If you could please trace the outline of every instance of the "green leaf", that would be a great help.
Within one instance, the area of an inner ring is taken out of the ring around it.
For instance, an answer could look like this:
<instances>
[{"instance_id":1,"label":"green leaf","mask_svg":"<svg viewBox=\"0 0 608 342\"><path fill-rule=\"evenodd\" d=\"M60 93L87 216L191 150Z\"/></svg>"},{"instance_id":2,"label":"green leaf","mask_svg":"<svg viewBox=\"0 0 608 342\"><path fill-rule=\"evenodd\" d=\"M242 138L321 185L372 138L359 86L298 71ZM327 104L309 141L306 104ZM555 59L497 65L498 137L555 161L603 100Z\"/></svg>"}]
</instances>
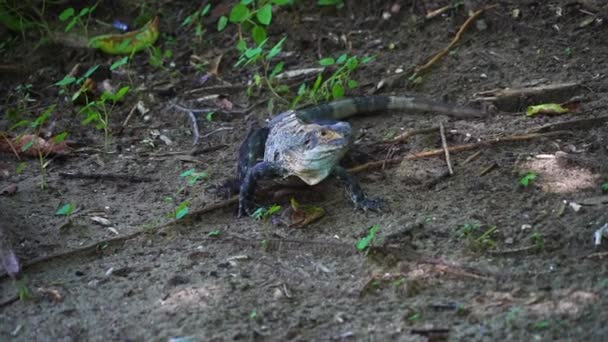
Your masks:
<instances>
[{"instance_id":1,"label":"green leaf","mask_svg":"<svg viewBox=\"0 0 608 342\"><path fill-rule=\"evenodd\" d=\"M337 83L333 85L332 90L332 95L334 99L338 99L343 97L345 93L345 89L344 88L340 83Z\"/></svg>"},{"instance_id":2,"label":"green leaf","mask_svg":"<svg viewBox=\"0 0 608 342\"><path fill-rule=\"evenodd\" d=\"M348 80L347 82L347 86L349 89L353 89L358 87L358 82L354 80Z\"/></svg>"},{"instance_id":3,"label":"green leaf","mask_svg":"<svg viewBox=\"0 0 608 342\"><path fill-rule=\"evenodd\" d=\"M206 117L206 121L210 122L213 121L214 112L212 111L207 113L206 112L205 119Z\"/></svg>"},{"instance_id":4,"label":"green leaf","mask_svg":"<svg viewBox=\"0 0 608 342\"><path fill-rule=\"evenodd\" d=\"M185 18L180 26L181 27L185 26L191 23L193 19L193 15L190 15Z\"/></svg>"},{"instance_id":5,"label":"green leaf","mask_svg":"<svg viewBox=\"0 0 608 342\"><path fill-rule=\"evenodd\" d=\"M379 226L377 225L373 225L369 230L367 235L359 240L356 245L357 250L362 251L368 248L369 246L373 241L375 237L375 233L379 230Z\"/></svg>"},{"instance_id":6,"label":"green leaf","mask_svg":"<svg viewBox=\"0 0 608 342\"><path fill-rule=\"evenodd\" d=\"M211 8L211 4L207 4L201 11L201 16L204 16L208 14Z\"/></svg>"},{"instance_id":7,"label":"green leaf","mask_svg":"<svg viewBox=\"0 0 608 342\"><path fill-rule=\"evenodd\" d=\"M311 89L312 92L316 92L318 90L322 83L322 75L323 74L319 73Z\"/></svg>"},{"instance_id":8,"label":"green leaf","mask_svg":"<svg viewBox=\"0 0 608 342\"><path fill-rule=\"evenodd\" d=\"M341 57L340 55L336 61L337 64L342 64L346 61L347 57L347 54L342 54Z\"/></svg>"},{"instance_id":9,"label":"green leaf","mask_svg":"<svg viewBox=\"0 0 608 342\"><path fill-rule=\"evenodd\" d=\"M247 7L247 6L240 3L234 6L231 11L229 15L229 20L232 22L237 23L241 23L248 19L250 16L250 11Z\"/></svg>"},{"instance_id":10,"label":"green leaf","mask_svg":"<svg viewBox=\"0 0 608 342\"><path fill-rule=\"evenodd\" d=\"M282 6L285 5L289 4L292 1L290 0L272 0L271 2L276 5Z\"/></svg>"},{"instance_id":11,"label":"green leaf","mask_svg":"<svg viewBox=\"0 0 608 342\"><path fill-rule=\"evenodd\" d=\"M32 123L28 120L24 120L26 119L22 120L21 120L9 128L9 131L11 131L17 128L30 125Z\"/></svg>"},{"instance_id":12,"label":"green leaf","mask_svg":"<svg viewBox=\"0 0 608 342\"><path fill-rule=\"evenodd\" d=\"M307 91L307 87L306 83L302 83L298 89L297 94L298 95L300 96L305 94Z\"/></svg>"},{"instance_id":13,"label":"green leaf","mask_svg":"<svg viewBox=\"0 0 608 342\"><path fill-rule=\"evenodd\" d=\"M91 9L87 7L86 7L82 9L81 8L80 14L79 12L78 17L81 17L89 13L90 11L91 13Z\"/></svg>"},{"instance_id":14,"label":"green leaf","mask_svg":"<svg viewBox=\"0 0 608 342\"><path fill-rule=\"evenodd\" d=\"M110 66L110 70L112 71L128 63L129 57L127 56L124 57L116 61Z\"/></svg>"},{"instance_id":15,"label":"green leaf","mask_svg":"<svg viewBox=\"0 0 608 342\"><path fill-rule=\"evenodd\" d=\"M56 86L66 86L75 82L76 80L76 78L72 76L66 75L63 79L53 84Z\"/></svg>"},{"instance_id":16,"label":"green leaf","mask_svg":"<svg viewBox=\"0 0 608 342\"><path fill-rule=\"evenodd\" d=\"M220 32L224 30L227 25L228 21L228 18L225 16L221 16L218 21L217 25L217 29L219 33Z\"/></svg>"},{"instance_id":17,"label":"green leaf","mask_svg":"<svg viewBox=\"0 0 608 342\"><path fill-rule=\"evenodd\" d=\"M220 230L216 230L209 232L207 235L207 236L212 237L216 237L220 235Z\"/></svg>"},{"instance_id":18,"label":"green leaf","mask_svg":"<svg viewBox=\"0 0 608 342\"><path fill-rule=\"evenodd\" d=\"M608 192L608 182L604 183L601 186L601 190L604 192Z\"/></svg>"},{"instance_id":19,"label":"green leaf","mask_svg":"<svg viewBox=\"0 0 608 342\"><path fill-rule=\"evenodd\" d=\"M125 86L125 87L120 88L117 93L113 95L112 100L115 102L119 101L126 95L130 88L129 86Z\"/></svg>"},{"instance_id":20,"label":"green leaf","mask_svg":"<svg viewBox=\"0 0 608 342\"><path fill-rule=\"evenodd\" d=\"M534 116L538 114L560 114L565 113L570 110L566 108L557 103L547 103L538 105L530 106L526 109L526 115L530 117Z\"/></svg>"},{"instance_id":21,"label":"green leaf","mask_svg":"<svg viewBox=\"0 0 608 342\"><path fill-rule=\"evenodd\" d=\"M250 49L247 49L244 54L248 59L252 59L252 58L260 55L262 51L262 48L258 46L258 47Z\"/></svg>"},{"instance_id":22,"label":"green leaf","mask_svg":"<svg viewBox=\"0 0 608 342\"><path fill-rule=\"evenodd\" d=\"M66 137L68 136L68 132L63 132L53 137L52 140L55 143L60 143L64 141L65 141Z\"/></svg>"},{"instance_id":23,"label":"green leaf","mask_svg":"<svg viewBox=\"0 0 608 342\"><path fill-rule=\"evenodd\" d=\"M353 70L357 67L359 63L358 64L358 59L354 56L353 56L346 61L346 65L348 69L352 71Z\"/></svg>"},{"instance_id":24,"label":"green leaf","mask_svg":"<svg viewBox=\"0 0 608 342\"><path fill-rule=\"evenodd\" d=\"M537 178L537 174L535 172L531 171L529 171L520 179L519 184L524 187L527 187L531 182Z\"/></svg>"},{"instance_id":25,"label":"green leaf","mask_svg":"<svg viewBox=\"0 0 608 342\"><path fill-rule=\"evenodd\" d=\"M32 147L34 143L34 139L31 139L25 144L21 147L20 151L23 152L27 151L28 150Z\"/></svg>"},{"instance_id":26,"label":"green leaf","mask_svg":"<svg viewBox=\"0 0 608 342\"><path fill-rule=\"evenodd\" d=\"M181 203L180 204L179 206L175 208L174 213L174 218L178 220L182 218L189 213L189 201L185 201Z\"/></svg>"},{"instance_id":27,"label":"green leaf","mask_svg":"<svg viewBox=\"0 0 608 342\"><path fill-rule=\"evenodd\" d=\"M264 25L269 25L272 19L272 7L270 4L266 4L256 12L256 16L259 22Z\"/></svg>"},{"instance_id":28,"label":"green leaf","mask_svg":"<svg viewBox=\"0 0 608 342\"><path fill-rule=\"evenodd\" d=\"M247 45L245 41L241 39L237 42L236 47L237 50L242 53L243 52L247 49Z\"/></svg>"},{"instance_id":29,"label":"green leaf","mask_svg":"<svg viewBox=\"0 0 608 342\"><path fill-rule=\"evenodd\" d=\"M335 62L334 58L324 58L318 61L321 66L329 66L335 64Z\"/></svg>"},{"instance_id":30,"label":"green leaf","mask_svg":"<svg viewBox=\"0 0 608 342\"><path fill-rule=\"evenodd\" d=\"M253 0L241 0L241 2L240 0L241 4L245 5L249 5L249 4L253 3Z\"/></svg>"},{"instance_id":31,"label":"green leaf","mask_svg":"<svg viewBox=\"0 0 608 342\"><path fill-rule=\"evenodd\" d=\"M15 171L16 174L21 174L27 165L25 162L20 162L22 163L19 163Z\"/></svg>"},{"instance_id":32,"label":"green leaf","mask_svg":"<svg viewBox=\"0 0 608 342\"><path fill-rule=\"evenodd\" d=\"M196 172L197 171L193 168L194 169L185 170L187 171L182 172L179 176L183 178L183 177L187 177L192 175L192 174Z\"/></svg>"},{"instance_id":33,"label":"green leaf","mask_svg":"<svg viewBox=\"0 0 608 342\"><path fill-rule=\"evenodd\" d=\"M282 46L282 45L285 41L287 37L283 37L278 43L273 46L269 52L268 52L266 60L269 60L273 58L281 52Z\"/></svg>"},{"instance_id":34,"label":"green leaf","mask_svg":"<svg viewBox=\"0 0 608 342\"><path fill-rule=\"evenodd\" d=\"M258 25L257 25L252 28L252 30L251 34L255 43L259 45L262 42L267 38L267 34L265 29L262 27Z\"/></svg>"},{"instance_id":35,"label":"green leaf","mask_svg":"<svg viewBox=\"0 0 608 342\"><path fill-rule=\"evenodd\" d=\"M275 66L270 74L269 78L272 79L279 73L283 70L284 64L284 62L282 61Z\"/></svg>"},{"instance_id":36,"label":"green leaf","mask_svg":"<svg viewBox=\"0 0 608 342\"><path fill-rule=\"evenodd\" d=\"M64 32L68 32L69 31L77 24L78 20L75 16L68 24L65 29Z\"/></svg>"},{"instance_id":37,"label":"green leaf","mask_svg":"<svg viewBox=\"0 0 608 342\"><path fill-rule=\"evenodd\" d=\"M74 204L70 203L67 203L60 207L55 213L56 216L68 216L72 214L74 210Z\"/></svg>"},{"instance_id":38,"label":"green leaf","mask_svg":"<svg viewBox=\"0 0 608 342\"><path fill-rule=\"evenodd\" d=\"M59 16L59 20L63 22L65 21L74 15L75 11L74 8L72 8L70 7L61 12Z\"/></svg>"}]
</instances>

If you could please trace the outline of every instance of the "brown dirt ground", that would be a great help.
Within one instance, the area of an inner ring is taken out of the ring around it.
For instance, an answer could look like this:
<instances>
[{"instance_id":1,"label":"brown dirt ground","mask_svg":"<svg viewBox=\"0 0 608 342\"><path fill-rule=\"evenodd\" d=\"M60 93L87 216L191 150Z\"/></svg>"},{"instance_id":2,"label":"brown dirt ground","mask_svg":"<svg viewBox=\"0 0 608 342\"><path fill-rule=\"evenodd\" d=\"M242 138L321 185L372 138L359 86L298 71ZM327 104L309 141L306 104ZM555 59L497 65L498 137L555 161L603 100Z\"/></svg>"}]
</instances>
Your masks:
<instances>
[{"instance_id":1,"label":"brown dirt ground","mask_svg":"<svg viewBox=\"0 0 608 342\"><path fill-rule=\"evenodd\" d=\"M48 131L68 131L84 148L49 162L44 189L38 160L28 158L23 173L15 173L19 161L10 153L2 153L3 185L18 184L16 194L2 197L1 220L23 262L96 244L100 246L37 262L24 270L33 300L11 301L17 291L14 282L5 275L0 282L0 329L0 340L168 341L171 336L190 341L229 340L482 340L605 340L608 335L608 269L592 239L594 231L607 221L605 204L583 206L577 212L570 206L602 195L600 185L606 181L608 128L602 121L584 129L572 127L570 134L452 153L455 175L439 179L446 168L443 156L411 160L383 170L357 174L368 194L385 198L393 210L382 214L355 212L337 183L330 180L315 190L314 202L327 209L326 217L300 230L235 217L235 207L217 210L166 228L153 230L180 201L191 200L193 210L220 200L206 188L233 174L236 151L251 121L261 122L272 115L263 104L247 114L217 115L212 122L200 117L201 134L229 128L202 138L201 147L210 151L186 158L193 142L186 114L170 107L171 100L196 108L215 105L195 99L219 93L240 109L272 96L264 92L248 97L243 88L253 71L235 68L234 27L217 34L212 22L201 45L194 40L192 31L178 28L185 15L195 10L195 3L163 2L160 46L174 51L164 70L149 67L145 52L111 78L113 84L133 83L133 91L110 118L114 133L138 99L151 108L147 118L136 113L122 135L110 138L108 154L103 152L103 133L81 125L75 109L50 85L63 77L76 63L109 65L118 58L57 46L29 51L20 40L4 52L8 63L26 62L33 68L2 78L2 131L8 128L7 110L24 106L31 115L57 103ZM392 78L398 68L407 72L379 93L390 94L414 93L462 104L470 102L479 91L578 81L582 86L548 101L564 102L581 95L581 112L554 116L524 117L526 98L516 104L517 115L497 114L482 120L464 121L444 120L450 146L517 134L551 123L606 115L607 18L589 16L595 12L589 1L500 1L466 31L460 43L413 88L406 81L409 72L447 45L467 16L462 6L434 19L423 20L424 3L431 9L450 1L400 1L401 9L386 21L380 18L394 3L370 0L335 11L312 6L276 11L270 34L274 41L286 33L286 70L314 67L319 56L336 56L342 53L376 57L354 75L362 86L349 95L368 94L379 81ZM389 147L371 144L403 131L433 127L439 120L434 116L391 112L352 120L362 156L346 159L352 163L385 157ZM192 54L209 61L223 53L219 78L213 77L201 87L230 84L238 87L187 93L200 86L201 75L189 62ZM124 174L157 178L152 182L65 179L59 172ZM397 156L441 147L441 139L434 133L414 137L396 149ZM380 226L372 253L358 253L353 247L372 225ZM209 172L209 178L190 187L179 175L192 167ZM63 203L74 202L79 210L69 224L54 211ZM520 174L533 169L539 176L527 189L518 185ZM30 82L32 102L25 103L15 87ZM113 230L91 221L93 215L108 218ZM151 133L154 129L173 140L170 147ZM148 232L122 241L108 240L143 230ZM112 21L112 12L100 10L101 19ZM465 238L462 226L479 227ZM259 198L261 203L271 205L273 198ZM294 196L306 204L306 194ZM465 163L477 150L482 154ZM219 237L207 235L219 229ZM486 240L479 236L490 229Z\"/></svg>"}]
</instances>

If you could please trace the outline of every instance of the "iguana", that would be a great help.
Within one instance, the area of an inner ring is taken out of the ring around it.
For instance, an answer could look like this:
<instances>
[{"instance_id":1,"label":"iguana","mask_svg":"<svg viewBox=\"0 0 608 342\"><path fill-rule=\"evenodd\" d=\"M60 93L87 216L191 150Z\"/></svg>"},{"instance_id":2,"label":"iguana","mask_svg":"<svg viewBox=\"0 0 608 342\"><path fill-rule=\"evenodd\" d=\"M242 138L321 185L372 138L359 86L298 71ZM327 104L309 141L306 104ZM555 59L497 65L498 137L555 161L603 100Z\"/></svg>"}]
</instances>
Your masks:
<instances>
[{"instance_id":1,"label":"iguana","mask_svg":"<svg viewBox=\"0 0 608 342\"><path fill-rule=\"evenodd\" d=\"M353 133L350 124L341 120L360 114L380 111L393 110L411 112L436 112L459 118L483 117L486 113L474 109L428 101L417 97L395 96L367 96L344 99L316 106L284 112L275 117L264 127L250 130L239 150L236 184L239 190L239 203L238 216L250 215L254 209L253 197L258 180L262 178L296 176L309 185L315 185L332 175L344 183L356 208L376 211L383 208L383 201L366 197L358 182L339 165L340 160L350 147Z\"/></svg>"}]
</instances>

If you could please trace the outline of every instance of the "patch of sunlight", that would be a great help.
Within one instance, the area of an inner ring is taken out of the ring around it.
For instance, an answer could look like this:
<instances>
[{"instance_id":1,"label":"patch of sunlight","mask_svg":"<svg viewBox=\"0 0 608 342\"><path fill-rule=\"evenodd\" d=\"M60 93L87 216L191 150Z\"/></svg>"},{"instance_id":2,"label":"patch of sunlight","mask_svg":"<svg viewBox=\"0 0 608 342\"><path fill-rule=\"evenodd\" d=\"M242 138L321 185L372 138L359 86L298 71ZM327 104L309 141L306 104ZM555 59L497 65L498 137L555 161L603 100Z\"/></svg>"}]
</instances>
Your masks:
<instances>
[{"instance_id":1,"label":"patch of sunlight","mask_svg":"<svg viewBox=\"0 0 608 342\"><path fill-rule=\"evenodd\" d=\"M162 310L171 311L177 311L181 309L194 308L203 308L208 306L210 302L217 300L220 295L221 291L216 285L209 285L207 286L198 286L178 287L161 299L159 301L159 305Z\"/></svg>"},{"instance_id":2,"label":"patch of sunlight","mask_svg":"<svg viewBox=\"0 0 608 342\"><path fill-rule=\"evenodd\" d=\"M532 171L540 175L534 182L542 187L543 191L555 193L570 193L592 188L598 188L602 175L594 173L589 169L580 166L566 160L562 156L549 154L547 155L538 155L533 159L521 162L518 167L522 173Z\"/></svg>"}]
</instances>

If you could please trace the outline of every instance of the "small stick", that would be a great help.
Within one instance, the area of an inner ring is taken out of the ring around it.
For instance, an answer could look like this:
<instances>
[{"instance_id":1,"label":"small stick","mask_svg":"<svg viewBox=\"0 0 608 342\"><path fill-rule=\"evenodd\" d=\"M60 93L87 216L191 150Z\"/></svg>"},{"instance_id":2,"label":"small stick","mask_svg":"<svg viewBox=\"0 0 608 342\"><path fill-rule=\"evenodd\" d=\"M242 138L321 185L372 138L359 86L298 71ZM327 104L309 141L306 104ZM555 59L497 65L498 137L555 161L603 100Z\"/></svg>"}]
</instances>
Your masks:
<instances>
[{"instance_id":1,"label":"small stick","mask_svg":"<svg viewBox=\"0 0 608 342\"><path fill-rule=\"evenodd\" d=\"M189 120L191 124L193 137L193 145L197 145L200 139L200 135L197 121L196 117L193 113L210 112L215 110L209 108L199 109L193 109L182 106L174 102L171 106L187 113Z\"/></svg>"},{"instance_id":2,"label":"small stick","mask_svg":"<svg viewBox=\"0 0 608 342\"><path fill-rule=\"evenodd\" d=\"M463 165L465 165L477 158L481 155L482 151L478 151L474 153L466 159L465 160L462 164Z\"/></svg>"},{"instance_id":3,"label":"small stick","mask_svg":"<svg viewBox=\"0 0 608 342\"><path fill-rule=\"evenodd\" d=\"M442 142L442 147L444 151L445 158L448 169L449 174L450 176L454 174L454 172L451 163L448 145L447 144L447 139L446 139L444 126L442 122L439 123L439 124L441 140Z\"/></svg>"},{"instance_id":4,"label":"small stick","mask_svg":"<svg viewBox=\"0 0 608 342\"><path fill-rule=\"evenodd\" d=\"M560 122L545 125L535 129L528 132L532 133L538 133L559 130L587 129L589 128L598 127L602 124L608 121L608 116L603 116L599 117L586 119L579 119Z\"/></svg>"},{"instance_id":5,"label":"small stick","mask_svg":"<svg viewBox=\"0 0 608 342\"><path fill-rule=\"evenodd\" d=\"M556 132L536 133L518 135L502 138L496 138L483 142L460 145L450 147L449 150L452 153L464 151L492 145L530 140L538 138L548 137L562 135L568 135L572 133L565 131L554 131ZM386 164L397 164L404 160L411 160L441 155L445 151L442 149L435 149L437 150L426 151L401 157L397 157L389 159L369 162L349 169L348 171L353 173L365 171L380 167Z\"/></svg>"},{"instance_id":6,"label":"small stick","mask_svg":"<svg viewBox=\"0 0 608 342\"><path fill-rule=\"evenodd\" d=\"M494 169L498 166L496 162L493 162L492 164L485 168L480 171L479 176L483 176L488 173Z\"/></svg>"},{"instance_id":7,"label":"small stick","mask_svg":"<svg viewBox=\"0 0 608 342\"><path fill-rule=\"evenodd\" d=\"M192 111L188 111L186 112L189 118L192 128L193 140L192 144L193 146L198 144L200 137L200 135L198 125L196 118L196 117Z\"/></svg>"},{"instance_id":8,"label":"small stick","mask_svg":"<svg viewBox=\"0 0 608 342\"><path fill-rule=\"evenodd\" d=\"M117 133L117 135L121 135L128 124L132 116L137 108L137 104L135 104L132 108L127 116L123 122L122 126L121 127Z\"/></svg>"},{"instance_id":9,"label":"small stick","mask_svg":"<svg viewBox=\"0 0 608 342\"><path fill-rule=\"evenodd\" d=\"M424 134L433 133L439 130L439 127L430 127L432 128L428 128L416 130L412 130L402 133L394 138L395 139L385 141L381 141L380 144L390 144L394 143L403 142L410 138L411 137L420 134Z\"/></svg>"},{"instance_id":10,"label":"small stick","mask_svg":"<svg viewBox=\"0 0 608 342\"><path fill-rule=\"evenodd\" d=\"M492 6L487 6L473 13L463 24L449 45L439 52L433 57L425 64L417 68L411 78L414 78L427 71L437 62L447 54L461 39L463 34L468 28L474 20L478 17L486 10L496 7L496 5L490 5Z\"/></svg>"},{"instance_id":11,"label":"small stick","mask_svg":"<svg viewBox=\"0 0 608 342\"><path fill-rule=\"evenodd\" d=\"M60 172L59 175L61 177L71 179L82 179L105 180L114 180L112 181L121 180L125 180L131 182L149 182L158 181L158 179L147 177L142 177L130 175L118 174L105 174L93 173L89 174L81 173L70 173Z\"/></svg>"}]
</instances>

